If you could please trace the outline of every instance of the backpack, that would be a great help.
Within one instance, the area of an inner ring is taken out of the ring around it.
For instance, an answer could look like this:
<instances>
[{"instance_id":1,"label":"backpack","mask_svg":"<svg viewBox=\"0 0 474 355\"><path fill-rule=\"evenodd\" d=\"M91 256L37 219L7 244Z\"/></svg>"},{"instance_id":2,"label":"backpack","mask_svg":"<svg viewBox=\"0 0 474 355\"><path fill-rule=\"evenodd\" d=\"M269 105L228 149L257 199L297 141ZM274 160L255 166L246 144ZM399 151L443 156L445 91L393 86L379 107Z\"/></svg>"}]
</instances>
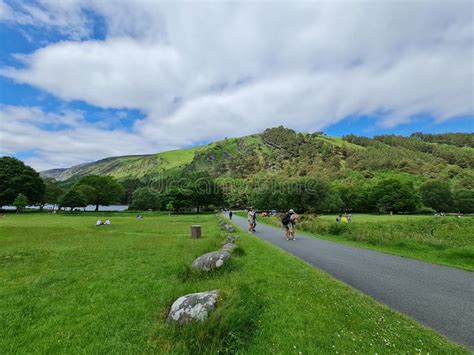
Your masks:
<instances>
[{"instance_id":1,"label":"backpack","mask_svg":"<svg viewBox=\"0 0 474 355\"><path fill-rule=\"evenodd\" d=\"M288 213L286 213L282 219L282 224L284 225L288 225L290 223L291 219L291 215Z\"/></svg>"}]
</instances>

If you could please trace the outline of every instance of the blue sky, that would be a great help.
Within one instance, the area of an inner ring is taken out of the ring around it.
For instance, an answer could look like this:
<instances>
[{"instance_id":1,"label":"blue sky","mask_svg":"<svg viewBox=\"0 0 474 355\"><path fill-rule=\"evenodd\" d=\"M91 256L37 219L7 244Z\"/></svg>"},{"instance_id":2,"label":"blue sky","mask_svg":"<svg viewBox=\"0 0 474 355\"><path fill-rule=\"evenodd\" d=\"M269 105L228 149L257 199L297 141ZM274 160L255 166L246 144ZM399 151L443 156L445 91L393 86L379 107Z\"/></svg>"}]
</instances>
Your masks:
<instances>
[{"instance_id":1,"label":"blue sky","mask_svg":"<svg viewBox=\"0 0 474 355\"><path fill-rule=\"evenodd\" d=\"M52 1L0 1L0 155L16 156L39 170L69 166L110 156L151 153L190 146L226 137L239 136L260 132L269 127L282 125L301 131L324 131L328 134L339 136L351 133L360 135L395 134L408 135L417 131L433 133L474 131L474 26L472 2L384 2L218 3L96 2L88 0Z\"/></svg>"}]
</instances>

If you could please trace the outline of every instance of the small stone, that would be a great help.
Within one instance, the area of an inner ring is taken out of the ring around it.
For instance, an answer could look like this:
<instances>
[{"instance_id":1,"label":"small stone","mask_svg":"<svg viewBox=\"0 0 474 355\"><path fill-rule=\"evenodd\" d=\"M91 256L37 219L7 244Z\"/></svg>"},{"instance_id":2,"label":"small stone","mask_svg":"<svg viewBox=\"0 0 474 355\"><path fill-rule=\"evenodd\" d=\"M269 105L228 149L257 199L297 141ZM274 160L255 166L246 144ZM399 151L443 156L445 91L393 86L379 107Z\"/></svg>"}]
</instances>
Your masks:
<instances>
[{"instance_id":1,"label":"small stone","mask_svg":"<svg viewBox=\"0 0 474 355\"><path fill-rule=\"evenodd\" d=\"M222 251L232 252L236 247L236 243L235 245L232 241L231 243L227 243L222 247Z\"/></svg>"},{"instance_id":2,"label":"small stone","mask_svg":"<svg viewBox=\"0 0 474 355\"><path fill-rule=\"evenodd\" d=\"M175 322L181 325L188 323L191 321L204 321L216 307L218 297L218 293L217 289L212 291L189 294L179 297L172 305L167 319L168 323Z\"/></svg>"},{"instance_id":3,"label":"small stone","mask_svg":"<svg viewBox=\"0 0 474 355\"><path fill-rule=\"evenodd\" d=\"M230 233L233 233L234 231L234 230L233 226L226 224L223 226L226 231Z\"/></svg>"},{"instance_id":4,"label":"small stone","mask_svg":"<svg viewBox=\"0 0 474 355\"><path fill-rule=\"evenodd\" d=\"M230 253L227 251L215 251L203 255L199 257L194 260L191 266L194 269L198 269L207 272L220 267L224 264L224 262L230 258Z\"/></svg>"},{"instance_id":5,"label":"small stone","mask_svg":"<svg viewBox=\"0 0 474 355\"><path fill-rule=\"evenodd\" d=\"M237 238L239 237L237 236L228 236L223 242L223 244L234 243Z\"/></svg>"}]
</instances>

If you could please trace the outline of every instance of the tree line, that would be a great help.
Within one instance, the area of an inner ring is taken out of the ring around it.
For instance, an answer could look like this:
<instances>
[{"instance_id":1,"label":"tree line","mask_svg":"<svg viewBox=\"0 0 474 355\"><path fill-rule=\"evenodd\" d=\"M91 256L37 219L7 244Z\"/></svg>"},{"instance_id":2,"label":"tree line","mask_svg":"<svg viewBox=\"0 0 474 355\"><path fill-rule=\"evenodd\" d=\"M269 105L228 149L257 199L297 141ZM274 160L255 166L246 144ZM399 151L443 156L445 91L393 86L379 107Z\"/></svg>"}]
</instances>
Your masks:
<instances>
[{"instance_id":1,"label":"tree line","mask_svg":"<svg viewBox=\"0 0 474 355\"><path fill-rule=\"evenodd\" d=\"M412 212L455 212L470 213L474 212L474 191L466 188L460 188L453 190L448 182L433 180L427 181L416 188L412 182L392 177L378 180L367 180L363 183L353 183L340 181L330 182L320 178L309 178L305 177L285 180L274 180L270 182L259 184L247 194L247 205L251 205L259 209L269 209L284 210L291 207L301 212L327 213L329 212L338 213L342 211L353 212L368 212L383 213L392 212L397 213Z\"/></svg>"},{"instance_id":2,"label":"tree line","mask_svg":"<svg viewBox=\"0 0 474 355\"><path fill-rule=\"evenodd\" d=\"M108 205L118 201L123 190L122 185L113 178L106 176L86 176L68 187L52 179L42 179L36 171L19 160L12 157L0 157L0 206L13 205L17 207L17 211L21 211L28 205L36 205L42 208L46 204L58 205L62 207L68 207L72 210L79 207L84 207L91 204L96 206L97 211L100 205Z\"/></svg>"},{"instance_id":3,"label":"tree line","mask_svg":"<svg viewBox=\"0 0 474 355\"><path fill-rule=\"evenodd\" d=\"M83 177L74 182L60 183L52 179L42 179L36 171L19 160L9 157L1 157L0 162L0 206L15 205L20 212L26 205L37 205L54 204L72 210L95 204L97 212L99 205L109 205L113 203L127 204L131 210L199 211L223 207L240 208L251 206L261 210L285 210L291 207L301 212L310 212L321 213L346 211L355 212L451 212L474 213L474 192L469 186L453 185L448 181L430 179L417 186L410 180L390 175L385 178L357 180L329 181L321 177L300 176L291 178L260 176L249 179L237 179L229 177L215 178L205 172L182 171L172 176L163 177L154 180L126 179L119 181L112 177L92 175Z\"/></svg>"},{"instance_id":4,"label":"tree line","mask_svg":"<svg viewBox=\"0 0 474 355\"><path fill-rule=\"evenodd\" d=\"M128 179L123 182L130 192L125 194L122 203L127 203L133 210L172 210L176 211L193 209L197 211L208 208L226 207L233 208L244 208L252 206L260 210L285 210L291 207L301 212L325 213L346 211L351 212L375 212L414 213L455 212L474 213L474 191L466 187L453 188L449 182L437 180L429 180L417 186L409 180L390 176L376 180L350 181L329 181L323 178L313 177L299 177L287 179L272 177L260 177L253 179L237 179L229 177L213 178L206 173L188 173L184 172L176 176L147 182L137 179Z\"/></svg>"}]
</instances>

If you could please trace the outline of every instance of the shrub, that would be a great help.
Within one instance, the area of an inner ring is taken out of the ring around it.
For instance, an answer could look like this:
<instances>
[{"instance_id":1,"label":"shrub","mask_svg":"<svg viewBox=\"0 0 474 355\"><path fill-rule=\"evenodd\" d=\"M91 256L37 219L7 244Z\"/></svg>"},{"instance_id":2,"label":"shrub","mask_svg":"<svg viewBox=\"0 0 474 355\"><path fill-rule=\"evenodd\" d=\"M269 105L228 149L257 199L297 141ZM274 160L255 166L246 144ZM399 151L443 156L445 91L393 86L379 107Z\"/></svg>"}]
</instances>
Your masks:
<instances>
[{"instance_id":1,"label":"shrub","mask_svg":"<svg viewBox=\"0 0 474 355\"><path fill-rule=\"evenodd\" d=\"M13 202L13 203L17 210L17 212L21 212L24 210L28 203L28 199L27 198L24 194L20 193L19 193Z\"/></svg>"},{"instance_id":2,"label":"shrub","mask_svg":"<svg viewBox=\"0 0 474 355\"><path fill-rule=\"evenodd\" d=\"M349 231L349 227L348 224L334 222L329 225L328 230L327 230L329 234L335 235L339 235L345 233Z\"/></svg>"},{"instance_id":3,"label":"shrub","mask_svg":"<svg viewBox=\"0 0 474 355\"><path fill-rule=\"evenodd\" d=\"M415 214L433 214L437 212L433 209L432 208L423 206L424 207L421 207L415 211Z\"/></svg>"}]
</instances>

